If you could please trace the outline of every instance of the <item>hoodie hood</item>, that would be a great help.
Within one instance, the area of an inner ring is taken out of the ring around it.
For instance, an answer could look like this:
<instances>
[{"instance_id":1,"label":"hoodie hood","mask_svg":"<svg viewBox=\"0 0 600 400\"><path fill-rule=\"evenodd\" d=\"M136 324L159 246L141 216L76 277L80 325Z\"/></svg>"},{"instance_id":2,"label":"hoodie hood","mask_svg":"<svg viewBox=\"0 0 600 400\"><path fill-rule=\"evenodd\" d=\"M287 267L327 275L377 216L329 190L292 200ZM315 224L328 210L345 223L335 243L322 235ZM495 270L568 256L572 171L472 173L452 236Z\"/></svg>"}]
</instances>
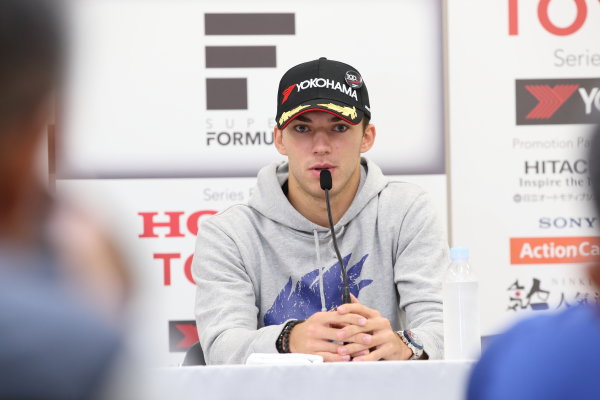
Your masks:
<instances>
[{"instance_id":1,"label":"hoodie hood","mask_svg":"<svg viewBox=\"0 0 600 400\"><path fill-rule=\"evenodd\" d=\"M264 167L259 171L256 189L249 201L248 205L267 218L292 229L312 234L315 230L321 232L329 232L328 228L318 225L310 221L297 211L288 200L282 189L283 184L287 181L289 172L288 163L284 162L275 162ZM361 158L360 163L362 170L359 188L349 208L336 225L336 227L346 225L354 219L372 198L378 195L388 185L388 180L382 173L379 167L365 158Z\"/></svg>"}]
</instances>

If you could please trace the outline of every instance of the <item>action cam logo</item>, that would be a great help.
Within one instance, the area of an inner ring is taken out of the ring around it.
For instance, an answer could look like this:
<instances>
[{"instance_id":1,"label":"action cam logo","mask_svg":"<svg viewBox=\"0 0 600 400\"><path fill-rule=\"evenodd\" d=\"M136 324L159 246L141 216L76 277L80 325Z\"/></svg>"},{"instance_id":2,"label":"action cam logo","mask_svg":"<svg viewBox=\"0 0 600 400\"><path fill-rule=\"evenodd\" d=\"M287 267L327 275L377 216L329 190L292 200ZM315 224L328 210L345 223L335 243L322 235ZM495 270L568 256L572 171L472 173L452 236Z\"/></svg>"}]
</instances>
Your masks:
<instances>
[{"instance_id":1,"label":"action cam logo","mask_svg":"<svg viewBox=\"0 0 600 400\"><path fill-rule=\"evenodd\" d=\"M348 85L352 88L357 89L362 87L363 83L362 77L358 73L358 72L350 70L346 72L345 76L345 80Z\"/></svg>"},{"instance_id":2,"label":"action cam logo","mask_svg":"<svg viewBox=\"0 0 600 400\"><path fill-rule=\"evenodd\" d=\"M556 124L583 124L596 122L600 116L600 79L553 79L551 80L516 80L516 103L517 125Z\"/></svg>"}]
</instances>

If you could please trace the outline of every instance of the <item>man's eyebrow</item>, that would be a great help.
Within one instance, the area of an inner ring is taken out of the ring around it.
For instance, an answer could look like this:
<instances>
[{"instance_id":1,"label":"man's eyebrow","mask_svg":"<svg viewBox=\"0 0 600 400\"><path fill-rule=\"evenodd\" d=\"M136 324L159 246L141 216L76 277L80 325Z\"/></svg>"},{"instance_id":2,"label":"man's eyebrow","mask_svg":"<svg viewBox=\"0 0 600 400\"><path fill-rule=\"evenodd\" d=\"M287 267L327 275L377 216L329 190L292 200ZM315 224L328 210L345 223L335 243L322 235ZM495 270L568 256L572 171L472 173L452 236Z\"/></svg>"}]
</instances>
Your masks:
<instances>
[{"instance_id":1,"label":"man's eyebrow","mask_svg":"<svg viewBox=\"0 0 600 400\"><path fill-rule=\"evenodd\" d=\"M312 122L312 120L311 120L307 117L303 115L300 115L295 118L298 120L304 122Z\"/></svg>"},{"instance_id":2,"label":"man's eyebrow","mask_svg":"<svg viewBox=\"0 0 600 400\"><path fill-rule=\"evenodd\" d=\"M313 122L311 119L303 115L299 115L296 119L302 122L306 122L308 123ZM336 116L332 116L330 119L330 122L337 122L342 120L342 119Z\"/></svg>"}]
</instances>

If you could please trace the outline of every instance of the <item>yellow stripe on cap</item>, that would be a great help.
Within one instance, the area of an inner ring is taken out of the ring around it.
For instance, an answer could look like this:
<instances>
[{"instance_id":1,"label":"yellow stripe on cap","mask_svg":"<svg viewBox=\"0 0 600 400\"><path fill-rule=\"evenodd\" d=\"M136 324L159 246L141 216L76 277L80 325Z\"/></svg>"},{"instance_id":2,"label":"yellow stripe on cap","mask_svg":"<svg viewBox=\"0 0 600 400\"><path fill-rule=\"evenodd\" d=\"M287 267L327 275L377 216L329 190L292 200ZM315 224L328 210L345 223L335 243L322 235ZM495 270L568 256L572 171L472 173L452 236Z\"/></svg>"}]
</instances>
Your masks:
<instances>
[{"instance_id":1,"label":"yellow stripe on cap","mask_svg":"<svg viewBox=\"0 0 600 400\"><path fill-rule=\"evenodd\" d=\"M295 108L282 114L279 120L279 125L281 126L294 115L301 111L302 110L311 106L307 105L303 105Z\"/></svg>"},{"instance_id":2,"label":"yellow stripe on cap","mask_svg":"<svg viewBox=\"0 0 600 400\"><path fill-rule=\"evenodd\" d=\"M335 104L329 103L327 104L318 104L318 106L321 106L327 108L353 120L357 118L357 112L355 107L349 108L351 107L346 107Z\"/></svg>"}]
</instances>

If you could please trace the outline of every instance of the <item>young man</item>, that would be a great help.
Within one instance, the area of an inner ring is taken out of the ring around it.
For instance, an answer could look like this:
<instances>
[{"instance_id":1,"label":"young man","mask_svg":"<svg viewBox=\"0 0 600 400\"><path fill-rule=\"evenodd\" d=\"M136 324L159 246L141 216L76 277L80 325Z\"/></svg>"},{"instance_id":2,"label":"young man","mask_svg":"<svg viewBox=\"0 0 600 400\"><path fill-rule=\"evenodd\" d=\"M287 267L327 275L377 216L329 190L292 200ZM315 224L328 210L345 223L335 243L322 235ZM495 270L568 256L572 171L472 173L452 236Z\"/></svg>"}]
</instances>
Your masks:
<instances>
[{"instance_id":1,"label":"young man","mask_svg":"<svg viewBox=\"0 0 600 400\"><path fill-rule=\"evenodd\" d=\"M360 156L374 145L377 130L369 122L371 115L366 85L357 71L347 64L323 58L294 66L280 80L274 144L289 161L265 166L258 174L257 189L247 205L235 205L201 223L193 265L194 277L197 283L196 317L201 344L208 364L243 363L252 352L291 352L319 354L327 361L395 360L442 357L442 325L441 280L448 264L447 244L425 193L414 185L387 180L375 164ZM341 267L334 251L328 223L325 196L319 177L322 169L331 171L333 186L330 192L332 213L338 244L347 270L352 303L342 305Z\"/></svg>"}]
</instances>

